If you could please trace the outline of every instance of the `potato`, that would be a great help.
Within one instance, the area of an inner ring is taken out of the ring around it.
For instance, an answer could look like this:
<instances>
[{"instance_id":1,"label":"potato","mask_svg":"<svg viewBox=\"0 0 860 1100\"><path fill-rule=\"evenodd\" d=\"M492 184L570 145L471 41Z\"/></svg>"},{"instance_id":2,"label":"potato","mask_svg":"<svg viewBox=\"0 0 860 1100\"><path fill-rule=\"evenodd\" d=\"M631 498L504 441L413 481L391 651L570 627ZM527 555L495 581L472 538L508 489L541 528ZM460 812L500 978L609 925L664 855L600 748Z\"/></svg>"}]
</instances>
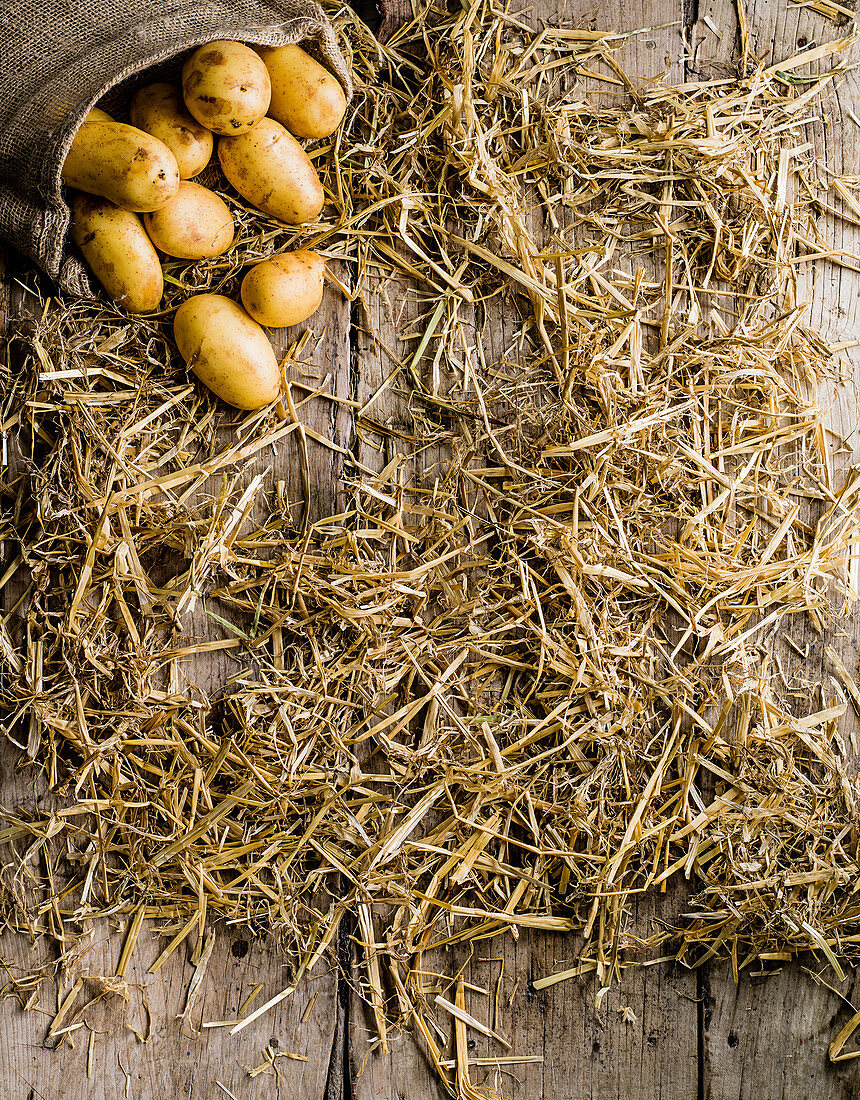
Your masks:
<instances>
[{"instance_id":1,"label":"potato","mask_svg":"<svg viewBox=\"0 0 860 1100\"><path fill-rule=\"evenodd\" d=\"M185 259L198 259L220 255L229 249L234 237L235 224L229 208L219 196L199 184L182 180L175 196L159 210L145 214L143 218L145 228L155 246L169 256Z\"/></svg>"},{"instance_id":2,"label":"potato","mask_svg":"<svg viewBox=\"0 0 860 1100\"><path fill-rule=\"evenodd\" d=\"M113 122L115 121L112 116L105 111L97 107L93 107L89 112L84 121L92 122L94 121L107 122Z\"/></svg>"},{"instance_id":3,"label":"potato","mask_svg":"<svg viewBox=\"0 0 860 1100\"><path fill-rule=\"evenodd\" d=\"M309 250L299 250L274 256L255 265L245 276L241 285L241 298L248 313L260 324L271 327L286 327L303 321L318 309L322 299L325 262L317 253Z\"/></svg>"},{"instance_id":4,"label":"potato","mask_svg":"<svg viewBox=\"0 0 860 1100\"><path fill-rule=\"evenodd\" d=\"M90 268L110 298L132 313L145 313L156 309L162 297L163 287L162 271L156 252L136 214L118 207L105 199L77 192L71 199L71 234Z\"/></svg>"},{"instance_id":5,"label":"potato","mask_svg":"<svg viewBox=\"0 0 860 1100\"><path fill-rule=\"evenodd\" d=\"M318 216L324 203L324 192L314 166L296 139L280 123L265 117L252 131L237 137L223 138L218 142L218 154L224 174L239 194L260 209L289 224L300 224Z\"/></svg>"},{"instance_id":6,"label":"potato","mask_svg":"<svg viewBox=\"0 0 860 1100\"><path fill-rule=\"evenodd\" d=\"M274 351L263 329L232 299L216 294L199 294L188 299L177 311L174 323L175 338L180 353L189 367L206 386L225 402L238 408L251 410L263 407L276 399L280 391L280 371Z\"/></svg>"},{"instance_id":7,"label":"potato","mask_svg":"<svg viewBox=\"0 0 860 1100\"><path fill-rule=\"evenodd\" d=\"M158 138L169 148L176 158L181 179L188 179L197 175L205 168L212 156L214 144L211 132L194 119L186 108L180 91L176 86L166 83L155 83L142 88L133 97L130 108L130 119L132 124Z\"/></svg>"},{"instance_id":8,"label":"potato","mask_svg":"<svg viewBox=\"0 0 860 1100\"><path fill-rule=\"evenodd\" d=\"M134 127L110 121L85 121L76 133L62 170L63 182L75 189L106 198L125 209L139 212L155 210L166 203L175 193L179 184L178 166L172 152L158 139Z\"/></svg>"},{"instance_id":9,"label":"potato","mask_svg":"<svg viewBox=\"0 0 860 1100\"><path fill-rule=\"evenodd\" d=\"M271 101L268 114L282 124L296 137L323 138L332 134L340 124L346 109L346 98L339 81L297 44L272 48L260 47L258 51L268 70L271 82Z\"/></svg>"},{"instance_id":10,"label":"potato","mask_svg":"<svg viewBox=\"0 0 860 1100\"><path fill-rule=\"evenodd\" d=\"M182 72L182 90L187 108L198 122L210 130L223 135L236 135L251 129L265 116L270 103L271 87L268 71L261 58L249 47L234 41L214 41L197 49L184 64Z\"/></svg>"}]
</instances>

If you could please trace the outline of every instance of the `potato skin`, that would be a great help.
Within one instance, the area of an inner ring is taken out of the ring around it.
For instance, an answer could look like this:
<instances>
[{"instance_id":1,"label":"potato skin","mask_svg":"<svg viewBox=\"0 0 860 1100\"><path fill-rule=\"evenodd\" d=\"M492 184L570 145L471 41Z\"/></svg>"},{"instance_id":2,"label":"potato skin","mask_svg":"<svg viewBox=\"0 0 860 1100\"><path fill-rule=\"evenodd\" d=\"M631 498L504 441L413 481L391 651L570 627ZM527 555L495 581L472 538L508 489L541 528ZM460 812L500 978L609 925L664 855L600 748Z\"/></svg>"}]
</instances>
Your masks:
<instances>
[{"instance_id":1,"label":"potato skin","mask_svg":"<svg viewBox=\"0 0 860 1100\"><path fill-rule=\"evenodd\" d=\"M271 100L268 115L284 125L295 137L323 138L332 134L340 124L346 110L346 98L339 81L297 44L272 48L260 47L258 51L268 70L271 82Z\"/></svg>"},{"instance_id":2,"label":"potato skin","mask_svg":"<svg viewBox=\"0 0 860 1100\"><path fill-rule=\"evenodd\" d=\"M268 71L260 57L249 47L234 41L214 41L198 48L185 62L182 72L182 91L186 106L197 121L210 130L221 135L236 135L251 129L264 117L270 104L271 86Z\"/></svg>"},{"instance_id":3,"label":"potato skin","mask_svg":"<svg viewBox=\"0 0 860 1100\"><path fill-rule=\"evenodd\" d=\"M97 107L93 107L89 112L84 121L92 122L94 121L107 122L113 122L115 121L113 117L105 111Z\"/></svg>"},{"instance_id":4,"label":"potato skin","mask_svg":"<svg viewBox=\"0 0 860 1100\"><path fill-rule=\"evenodd\" d=\"M130 118L132 124L162 141L171 151L176 159L181 179L189 179L200 173L212 157L214 145L212 133L198 122L186 109L180 90L176 86L166 83L156 83L140 88L131 101Z\"/></svg>"},{"instance_id":5,"label":"potato skin","mask_svg":"<svg viewBox=\"0 0 860 1100\"><path fill-rule=\"evenodd\" d=\"M196 183L182 180L176 194L164 207L143 216L144 227L154 245L169 256L184 259L200 259L221 255L231 246L235 232L234 220L226 203L212 191Z\"/></svg>"},{"instance_id":6,"label":"potato skin","mask_svg":"<svg viewBox=\"0 0 860 1100\"><path fill-rule=\"evenodd\" d=\"M222 400L237 408L251 410L263 407L277 398L280 391L280 371L274 351L263 329L232 299L216 294L199 294L187 299L175 314L174 333L178 349L188 366L206 386Z\"/></svg>"},{"instance_id":7,"label":"potato skin","mask_svg":"<svg viewBox=\"0 0 860 1100\"><path fill-rule=\"evenodd\" d=\"M253 266L245 276L241 285L241 298L247 311L259 324L271 327L287 327L304 321L319 308L323 296L325 262L317 253L310 250L298 250L269 258Z\"/></svg>"},{"instance_id":8,"label":"potato skin","mask_svg":"<svg viewBox=\"0 0 860 1100\"><path fill-rule=\"evenodd\" d=\"M237 192L256 207L289 224L297 225L316 218L324 205L324 192L315 168L299 143L281 124L270 118L265 118L251 131L237 137L220 139L218 143L218 154L224 174Z\"/></svg>"},{"instance_id":9,"label":"potato skin","mask_svg":"<svg viewBox=\"0 0 860 1100\"><path fill-rule=\"evenodd\" d=\"M62 170L62 181L75 189L106 198L125 209L140 212L155 210L166 203L176 192L179 182L178 166L172 152L158 139L134 127L111 121L85 121L75 136Z\"/></svg>"},{"instance_id":10,"label":"potato skin","mask_svg":"<svg viewBox=\"0 0 860 1100\"><path fill-rule=\"evenodd\" d=\"M156 253L137 215L114 205L105 199L77 192L71 199L71 234L88 265L111 299L132 313L146 313L157 308L163 293L162 270Z\"/></svg>"}]
</instances>

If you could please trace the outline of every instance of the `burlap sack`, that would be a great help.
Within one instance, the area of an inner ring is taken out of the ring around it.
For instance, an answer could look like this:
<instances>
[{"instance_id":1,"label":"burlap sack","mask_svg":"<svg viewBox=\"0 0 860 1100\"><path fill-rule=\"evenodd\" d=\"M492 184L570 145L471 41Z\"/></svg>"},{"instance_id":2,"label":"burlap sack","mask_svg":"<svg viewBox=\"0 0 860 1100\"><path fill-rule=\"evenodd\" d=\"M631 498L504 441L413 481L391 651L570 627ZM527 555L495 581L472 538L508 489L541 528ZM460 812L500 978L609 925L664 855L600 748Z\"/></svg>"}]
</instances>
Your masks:
<instances>
[{"instance_id":1,"label":"burlap sack","mask_svg":"<svg viewBox=\"0 0 860 1100\"><path fill-rule=\"evenodd\" d=\"M339 78L349 98L352 92L349 67L330 23L314 0L160 0L151 4L137 0L0 0L0 234L57 280L67 292L88 296L95 290L81 262L66 248L70 213L62 193L60 170L74 135L91 106L109 90L133 75L202 43L221 38L270 45L298 42Z\"/></svg>"}]
</instances>

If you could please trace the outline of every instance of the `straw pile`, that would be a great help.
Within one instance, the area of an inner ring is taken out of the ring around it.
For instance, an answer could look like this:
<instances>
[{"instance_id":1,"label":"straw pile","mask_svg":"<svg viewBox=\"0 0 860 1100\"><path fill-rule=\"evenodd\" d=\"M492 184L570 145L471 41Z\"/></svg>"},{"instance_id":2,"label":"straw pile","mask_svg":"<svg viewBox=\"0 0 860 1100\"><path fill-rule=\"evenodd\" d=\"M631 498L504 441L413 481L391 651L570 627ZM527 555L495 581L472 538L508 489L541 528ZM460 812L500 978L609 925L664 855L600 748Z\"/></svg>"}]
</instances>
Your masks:
<instances>
[{"instance_id":1,"label":"straw pile","mask_svg":"<svg viewBox=\"0 0 860 1100\"><path fill-rule=\"evenodd\" d=\"M163 320L128 319L106 307L50 302L27 340L26 371L9 379L3 420L22 457L7 479L4 538L16 544L27 587L5 573L4 703L16 718L9 732L59 799L46 810L5 807L3 873L9 921L72 946L93 917L128 914L163 926L170 950L211 917L278 931L300 977L328 953L346 919L364 946L360 983L381 1041L399 1024L416 1028L452 1095L477 1096L463 1042L446 1062L447 1020L425 990L421 961L429 949L520 929L583 930L588 968L607 986L637 950L667 942L686 965L729 954L739 972L756 960L813 948L837 968L860 940L856 791L838 721L860 692L834 649L827 652L833 677L813 695L788 636L803 621L819 635L849 606L860 480L834 473L816 390L835 370L830 349L807 325L799 275L808 259L853 262L826 249L814 219L834 199L856 209L852 188L814 163L801 132L830 77L797 83L792 74L833 50L822 48L738 80L677 86L633 81L613 56L623 38L563 27L534 32L482 0L455 14L431 7L382 49L352 17L345 20L362 89L353 122L326 158L331 219L298 237L246 211L236 254L174 275L176 284L226 286L247 258L295 238L348 260L356 299L380 292L380 276L410 279L420 304L414 339L387 382L414 420L404 432L350 403L359 441L394 438L398 457L374 470L346 455L347 508L311 525L261 476L241 479L248 461L299 430L297 416L249 415L226 445L212 429L219 410L177 369ZM635 929L630 916L636 897L687 876L693 893L679 928ZM220 645L236 657L236 672L217 699L197 697L180 675L182 660ZM181 633L189 611L202 604L224 628L224 642L200 643ZM600 76L610 95L582 95L576 76ZM446 1009L465 1019L463 982Z\"/></svg>"}]
</instances>

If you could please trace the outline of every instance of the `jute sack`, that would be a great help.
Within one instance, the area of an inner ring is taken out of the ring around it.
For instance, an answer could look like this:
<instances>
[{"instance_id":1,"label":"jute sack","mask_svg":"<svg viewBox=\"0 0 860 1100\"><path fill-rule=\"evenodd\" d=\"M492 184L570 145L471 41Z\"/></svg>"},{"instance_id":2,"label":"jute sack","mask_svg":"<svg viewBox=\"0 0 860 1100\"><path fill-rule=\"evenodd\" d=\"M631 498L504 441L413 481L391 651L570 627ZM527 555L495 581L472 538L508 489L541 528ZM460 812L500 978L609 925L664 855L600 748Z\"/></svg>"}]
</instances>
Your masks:
<instances>
[{"instance_id":1,"label":"jute sack","mask_svg":"<svg viewBox=\"0 0 860 1100\"><path fill-rule=\"evenodd\" d=\"M74 135L94 102L131 76L210 40L225 39L268 45L299 43L339 78L349 99L352 93L349 66L332 27L315 0L164 0L151 4L137 0L0 0L0 234L73 294L89 297L95 290L82 264L66 247L70 213L62 192L60 170Z\"/></svg>"}]
</instances>

